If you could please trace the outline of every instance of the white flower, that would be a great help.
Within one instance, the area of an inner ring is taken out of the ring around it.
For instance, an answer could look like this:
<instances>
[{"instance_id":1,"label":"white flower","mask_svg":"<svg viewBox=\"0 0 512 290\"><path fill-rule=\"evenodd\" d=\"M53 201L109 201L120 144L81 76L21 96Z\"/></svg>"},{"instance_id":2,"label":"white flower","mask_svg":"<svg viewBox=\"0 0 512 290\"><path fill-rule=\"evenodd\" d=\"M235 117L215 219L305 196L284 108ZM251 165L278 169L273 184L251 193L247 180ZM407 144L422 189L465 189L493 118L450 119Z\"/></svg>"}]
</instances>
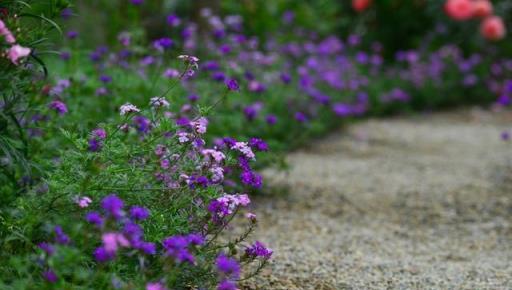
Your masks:
<instances>
[{"instance_id":1,"label":"white flower","mask_svg":"<svg viewBox=\"0 0 512 290\"><path fill-rule=\"evenodd\" d=\"M236 142L235 145L232 146L231 149L236 150L242 153L246 158L251 159L255 159L255 155L252 150L248 145L247 142Z\"/></svg>"},{"instance_id":2,"label":"white flower","mask_svg":"<svg viewBox=\"0 0 512 290\"><path fill-rule=\"evenodd\" d=\"M183 132L178 132L177 134L179 142L182 143L188 142L190 140L188 134L189 133Z\"/></svg>"},{"instance_id":3,"label":"white flower","mask_svg":"<svg viewBox=\"0 0 512 290\"><path fill-rule=\"evenodd\" d=\"M150 99L150 105L154 107L169 107L170 104L169 103L165 98L161 97L154 97Z\"/></svg>"},{"instance_id":4,"label":"white flower","mask_svg":"<svg viewBox=\"0 0 512 290\"><path fill-rule=\"evenodd\" d=\"M178 58L179 59L184 61L184 63L189 64L195 68L197 69L198 67L198 63L200 59L194 56L186 55L179 55Z\"/></svg>"},{"instance_id":5,"label":"white flower","mask_svg":"<svg viewBox=\"0 0 512 290\"><path fill-rule=\"evenodd\" d=\"M92 202L91 198L87 197L88 196L81 197L77 197L79 196L75 197L75 201L78 205L79 207L84 208L88 207L91 202Z\"/></svg>"},{"instance_id":6,"label":"white flower","mask_svg":"<svg viewBox=\"0 0 512 290\"><path fill-rule=\"evenodd\" d=\"M120 115L122 116L127 114L136 112L140 112L140 110L135 106L129 103L126 103L120 107Z\"/></svg>"}]
</instances>

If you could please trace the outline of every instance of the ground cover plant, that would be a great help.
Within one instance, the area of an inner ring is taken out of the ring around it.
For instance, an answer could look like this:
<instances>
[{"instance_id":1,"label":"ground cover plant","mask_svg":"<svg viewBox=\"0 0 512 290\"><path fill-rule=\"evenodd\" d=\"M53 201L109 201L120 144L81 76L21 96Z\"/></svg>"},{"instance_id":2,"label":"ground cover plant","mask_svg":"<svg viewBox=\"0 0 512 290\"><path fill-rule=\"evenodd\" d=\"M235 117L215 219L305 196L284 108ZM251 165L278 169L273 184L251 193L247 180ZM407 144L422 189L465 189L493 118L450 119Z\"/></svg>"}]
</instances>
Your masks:
<instances>
[{"instance_id":1,"label":"ground cover plant","mask_svg":"<svg viewBox=\"0 0 512 290\"><path fill-rule=\"evenodd\" d=\"M3 84L0 121L1 177L0 233L1 247L0 286L7 289L212 289L236 289L238 283L259 273L272 257L272 250L250 237L258 219L248 208L251 194L262 188L263 180L257 168L284 165L283 154L318 136L358 118L441 109L459 105L478 104L504 106L509 104L512 93L512 60L502 42L506 35L506 24L497 14L509 8L495 7L488 1L440 1L434 8L447 14L433 26L423 29L421 45L390 51L388 44L368 35L357 26L340 34L335 28L316 30L300 21L301 9L281 11L274 30L263 35L244 14L225 14L220 7L198 7L190 17L179 6L160 12L166 1L75 1L31 0L0 2L1 18ZM104 39L89 32L94 23L84 11L104 9L114 13ZM474 48L468 50L464 43L450 39L453 24L473 29ZM358 17L384 9L384 4L353 0L351 8ZM245 220L244 229L232 231L230 223L237 216Z\"/></svg>"}]
</instances>

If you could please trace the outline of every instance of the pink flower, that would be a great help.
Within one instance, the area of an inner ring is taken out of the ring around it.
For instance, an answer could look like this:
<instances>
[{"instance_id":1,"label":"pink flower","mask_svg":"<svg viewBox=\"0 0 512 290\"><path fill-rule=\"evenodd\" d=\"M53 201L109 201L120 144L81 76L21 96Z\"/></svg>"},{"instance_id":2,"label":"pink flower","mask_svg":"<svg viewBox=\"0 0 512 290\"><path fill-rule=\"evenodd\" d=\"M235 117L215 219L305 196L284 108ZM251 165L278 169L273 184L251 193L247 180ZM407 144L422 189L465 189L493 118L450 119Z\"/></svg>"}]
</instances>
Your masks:
<instances>
[{"instance_id":1,"label":"pink flower","mask_svg":"<svg viewBox=\"0 0 512 290\"><path fill-rule=\"evenodd\" d=\"M490 16L483 20L480 27L480 31L484 38L494 41L499 40L505 37L506 33L506 29L502 19L500 17L496 16Z\"/></svg>"},{"instance_id":2,"label":"pink flower","mask_svg":"<svg viewBox=\"0 0 512 290\"><path fill-rule=\"evenodd\" d=\"M6 42L10 44L12 44L16 42L16 40L12 33L11 32L5 25L5 24L1 19L0 21L0 35L3 36L4 36Z\"/></svg>"},{"instance_id":3,"label":"pink flower","mask_svg":"<svg viewBox=\"0 0 512 290\"><path fill-rule=\"evenodd\" d=\"M492 3L488 0L477 0L473 1L473 16L478 18L482 18L490 16L493 12L493 8Z\"/></svg>"},{"instance_id":4,"label":"pink flower","mask_svg":"<svg viewBox=\"0 0 512 290\"><path fill-rule=\"evenodd\" d=\"M78 205L81 208L85 208L89 206L89 205L92 201L92 199L86 196L82 197L77 197L75 201Z\"/></svg>"},{"instance_id":5,"label":"pink flower","mask_svg":"<svg viewBox=\"0 0 512 290\"><path fill-rule=\"evenodd\" d=\"M256 214L249 212L250 213L246 213L245 216L247 219L253 222L254 222L258 219L257 218Z\"/></svg>"},{"instance_id":6,"label":"pink flower","mask_svg":"<svg viewBox=\"0 0 512 290\"><path fill-rule=\"evenodd\" d=\"M449 17L459 21L467 20L473 17L473 3L469 0L447 0L444 7L445 11Z\"/></svg>"},{"instance_id":7,"label":"pink flower","mask_svg":"<svg viewBox=\"0 0 512 290\"><path fill-rule=\"evenodd\" d=\"M369 8L369 7L372 3L372 1L370 0L353 0L352 2L352 6L355 11L360 12L361 12Z\"/></svg>"},{"instance_id":8,"label":"pink flower","mask_svg":"<svg viewBox=\"0 0 512 290\"><path fill-rule=\"evenodd\" d=\"M110 232L108 233L104 233L102 236L102 240L104 249L109 253L114 253L117 251L118 247L129 247L130 245L129 241L121 234L117 233Z\"/></svg>"},{"instance_id":9,"label":"pink flower","mask_svg":"<svg viewBox=\"0 0 512 290\"><path fill-rule=\"evenodd\" d=\"M155 283L148 283L146 286L146 290L164 290L168 289L162 284L157 282Z\"/></svg>"},{"instance_id":10,"label":"pink flower","mask_svg":"<svg viewBox=\"0 0 512 290\"><path fill-rule=\"evenodd\" d=\"M31 50L30 48L23 47L19 45L13 45L8 51L8 58L14 63L12 64L18 65L18 61L19 59L27 56L30 54Z\"/></svg>"},{"instance_id":11,"label":"pink flower","mask_svg":"<svg viewBox=\"0 0 512 290\"><path fill-rule=\"evenodd\" d=\"M121 116L132 113L140 112L140 109L139 109L135 106L129 103L126 103L120 107L120 114Z\"/></svg>"}]
</instances>

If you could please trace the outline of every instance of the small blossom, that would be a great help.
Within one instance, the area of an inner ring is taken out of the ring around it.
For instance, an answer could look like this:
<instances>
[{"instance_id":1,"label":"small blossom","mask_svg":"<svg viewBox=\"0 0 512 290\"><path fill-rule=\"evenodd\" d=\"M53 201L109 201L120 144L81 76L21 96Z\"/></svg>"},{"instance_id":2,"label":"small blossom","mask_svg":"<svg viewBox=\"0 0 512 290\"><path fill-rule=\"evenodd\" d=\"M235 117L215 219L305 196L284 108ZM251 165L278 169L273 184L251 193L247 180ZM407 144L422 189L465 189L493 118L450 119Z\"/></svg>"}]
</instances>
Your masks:
<instances>
[{"instance_id":1,"label":"small blossom","mask_svg":"<svg viewBox=\"0 0 512 290\"><path fill-rule=\"evenodd\" d=\"M255 258L258 257L265 258L263 259L268 259L272 256L273 252L270 248L266 248L264 244L258 241L256 241L253 245L247 248L245 252L247 256Z\"/></svg>"},{"instance_id":2,"label":"small blossom","mask_svg":"<svg viewBox=\"0 0 512 290\"><path fill-rule=\"evenodd\" d=\"M234 79L230 79L226 84L227 88L231 91L237 91L239 90L239 86L237 81Z\"/></svg>"},{"instance_id":3,"label":"small blossom","mask_svg":"<svg viewBox=\"0 0 512 290\"><path fill-rule=\"evenodd\" d=\"M223 274L225 276L232 279L238 279L240 274L240 267L239 263L235 259L231 258L228 257L223 254L222 254L217 257L216 262L216 266L217 270Z\"/></svg>"},{"instance_id":4,"label":"small blossom","mask_svg":"<svg viewBox=\"0 0 512 290\"><path fill-rule=\"evenodd\" d=\"M103 199L101 203L102 208L111 215L116 218L117 218L121 217L122 213L122 209L124 206L124 204L122 200L114 194L110 194L104 198Z\"/></svg>"},{"instance_id":5,"label":"small blossom","mask_svg":"<svg viewBox=\"0 0 512 290\"><path fill-rule=\"evenodd\" d=\"M140 112L140 110L135 106L129 103L126 103L120 107L120 114L121 116L132 113Z\"/></svg>"},{"instance_id":6,"label":"small blossom","mask_svg":"<svg viewBox=\"0 0 512 290\"><path fill-rule=\"evenodd\" d=\"M80 208L84 208L88 207L91 202L92 202L91 198L90 198L86 196L82 197L77 197L75 201L78 205Z\"/></svg>"},{"instance_id":7,"label":"small blossom","mask_svg":"<svg viewBox=\"0 0 512 290\"><path fill-rule=\"evenodd\" d=\"M184 143L190 141L189 136L187 132L178 132L177 134L179 142L182 143Z\"/></svg>"},{"instance_id":8,"label":"small blossom","mask_svg":"<svg viewBox=\"0 0 512 290\"><path fill-rule=\"evenodd\" d=\"M198 67L198 63L200 59L194 56L184 55L179 55L178 58L179 59L183 61L184 63L189 65L197 69Z\"/></svg>"},{"instance_id":9,"label":"small blossom","mask_svg":"<svg viewBox=\"0 0 512 290\"><path fill-rule=\"evenodd\" d=\"M150 105L154 107L169 107L170 105L168 101L165 98L161 97L154 97L150 99Z\"/></svg>"},{"instance_id":10,"label":"small blossom","mask_svg":"<svg viewBox=\"0 0 512 290\"><path fill-rule=\"evenodd\" d=\"M108 233L104 233L102 236L103 248L104 248L106 252L114 254L116 253L119 247L129 247L130 245L129 241L121 234L117 233L109 232Z\"/></svg>"},{"instance_id":11,"label":"small blossom","mask_svg":"<svg viewBox=\"0 0 512 290\"><path fill-rule=\"evenodd\" d=\"M53 270L49 269L49 270L44 271L42 275L43 275L44 279L50 283L56 283L58 279L57 275L56 274Z\"/></svg>"},{"instance_id":12,"label":"small blossom","mask_svg":"<svg viewBox=\"0 0 512 290\"><path fill-rule=\"evenodd\" d=\"M70 239L68 235L64 233L63 229L59 226L55 226L54 230L56 239L55 239L57 243L64 245L70 243Z\"/></svg>"},{"instance_id":13,"label":"small blossom","mask_svg":"<svg viewBox=\"0 0 512 290\"><path fill-rule=\"evenodd\" d=\"M252 213L248 212L250 213L246 213L245 216L246 218L252 222L256 222L257 221L257 217L256 214Z\"/></svg>"},{"instance_id":14,"label":"small blossom","mask_svg":"<svg viewBox=\"0 0 512 290\"><path fill-rule=\"evenodd\" d=\"M86 221L99 227L101 227L103 224L103 217L97 212L89 212L85 217L85 219Z\"/></svg>"},{"instance_id":15,"label":"small blossom","mask_svg":"<svg viewBox=\"0 0 512 290\"><path fill-rule=\"evenodd\" d=\"M236 150L242 153L246 158L251 159L255 159L255 155L250 147L249 147L247 142L236 142L231 148L232 150Z\"/></svg>"},{"instance_id":16,"label":"small blossom","mask_svg":"<svg viewBox=\"0 0 512 290\"><path fill-rule=\"evenodd\" d=\"M59 115L63 115L68 112L68 110L66 104L60 101L56 100L54 100L49 104L49 108L55 110Z\"/></svg>"},{"instance_id":17,"label":"small blossom","mask_svg":"<svg viewBox=\"0 0 512 290\"><path fill-rule=\"evenodd\" d=\"M49 256L53 255L55 251L55 250L54 246L48 243L44 242L38 244L38 247L42 250Z\"/></svg>"},{"instance_id":18,"label":"small blossom","mask_svg":"<svg viewBox=\"0 0 512 290\"><path fill-rule=\"evenodd\" d=\"M218 290L238 290L238 288L235 282L227 280L223 280L218 284L217 289Z\"/></svg>"},{"instance_id":19,"label":"small blossom","mask_svg":"<svg viewBox=\"0 0 512 290\"><path fill-rule=\"evenodd\" d=\"M155 283L150 283L146 284L146 290L167 290L167 289L163 284L158 282L153 282Z\"/></svg>"},{"instance_id":20,"label":"small blossom","mask_svg":"<svg viewBox=\"0 0 512 290\"><path fill-rule=\"evenodd\" d=\"M19 45L14 45L8 50L7 55L7 57L10 59L13 64L18 65L19 63L19 59L23 58L31 54L31 49L29 48L23 47Z\"/></svg>"},{"instance_id":21,"label":"small blossom","mask_svg":"<svg viewBox=\"0 0 512 290\"><path fill-rule=\"evenodd\" d=\"M142 207L135 206L130 209L130 217L136 220L143 220L149 217L149 212L146 208Z\"/></svg>"},{"instance_id":22,"label":"small blossom","mask_svg":"<svg viewBox=\"0 0 512 290\"><path fill-rule=\"evenodd\" d=\"M103 247L99 247L97 248L96 248L93 254L95 258L98 262L103 263L111 260L115 257L115 253L109 252Z\"/></svg>"}]
</instances>

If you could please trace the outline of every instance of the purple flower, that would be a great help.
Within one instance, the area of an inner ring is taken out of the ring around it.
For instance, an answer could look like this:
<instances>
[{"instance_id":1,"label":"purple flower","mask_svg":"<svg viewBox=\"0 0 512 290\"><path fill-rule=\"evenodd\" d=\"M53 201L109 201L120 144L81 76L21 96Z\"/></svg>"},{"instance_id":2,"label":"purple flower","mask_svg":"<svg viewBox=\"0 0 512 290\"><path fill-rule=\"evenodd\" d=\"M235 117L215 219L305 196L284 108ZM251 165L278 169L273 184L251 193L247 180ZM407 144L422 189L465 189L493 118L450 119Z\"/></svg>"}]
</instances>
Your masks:
<instances>
[{"instance_id":1,"label":"purple flower","mask_svg":"<svg viewBox=\"0 0 512 290\"><path fill-rule=\"evenodd\" d=\"M204 63L203 68L204 69L208 71L215 71L220 69L220 65L215 61L208 61Z\"/></svg>"},{"instance_id":2,"label":"purple flower","mask_svg":"<svg viewBox=\"0 0 512 290\"><path fill-rule=\"evenodd\" d=\"M111 252L107 251L104 247L100 247L96 248L93 254L95 259L99 262L102 263L112 260L115 256L115 252Z\"/></svg>"},{"instance_id":3,"label":"purple flower","mask_svg":"<svg viewBox=\"0 0 512 290\"><path fill-rule=\"evenodd\" d=\"M146 208L142 207L135 206L130 209L130 215L132 219L137 220L144 220L149 217L149 212Z\"/></svg>"},{"instance_id":4,"label":"purple flower","mask_svg":"<svg viewBox=\"0 0 512 290\"><path fill-rule=\"evenodd\" d=\"M255 188L260 188L262 185L262 176L252 171L248 170L247 171L243 171L240 176L242 183L249 185Z\"/></svg>"},{"instance_id":5,"label":"purple flower","mask_svg":"<svg viewBox=\"0 0 512 290\"><path fill-rule=\"evenodd\" d=\"M63 115L68 112L67 106L62 102L58 100L54 100L49 104L49 108L55 110L59 115Z\"/></svg>"},{"instance_id":6,"label":"purple flower","mask_svg":"<svg viewBox=\"0 0 512 290\"><path fill-rule=\"evenodd\" d=\"M509 96L505 94L502 94L497 100L497 102L499 105L506 106L510 104L511 102L511 100Z\"/></svg>"},{"instance_id":7,"label":"purple flower","mask_svg":"<svg viewBox=\"0 0 512 290\"><path fill-rule=\"evenodd\" d=\"M158 39L153 42L153 47L158 50L161 51L162 51L171 47L174 43L171 39L167 37L163 37L163 38Z\"/></svg>"},{"instance_id":8,"label":"purple flower","mask_svg":"<svg viewBox=\"0 0 512 290\"><path fill-rule=\"evenodd\" d=\"M78 35L78 32L73 30L69 31L66 34L67 38L71 39L75 39Z\"/></svg>"},{"instance_id":9,"label":"purple flower","mask_svg":"<svg viewBox=\"0 0 512 290\"><path fill-rule=\"evenodd\" d=\"M214 81L220 82L225 81L226 77L226 76L223 72L219 71L215 71L217 72L213 72L211 76ZM229 86L228 87L229 89Z\"/></svg>"},{"instance_id":10,"label":"purple flower","mask_svg":"<svg viewBox=\"0 0 512 290\"><path fill-rule=\"evenodd\" d=\"M281 73L280 76L281 81L286 84L289 84L291 82L291 78L290 74L286 73Z\"/></svg>"},{"instance_id":11,"label":"purple flower","mask_svg":"<svg viewBox=\"0 0 512 290\"><path fill-rule=\"evenodd\" d=\"M68 20L72 15L73 17L73 12L71 8L66 8L62 10L60 16L61 14L61 16L64 20Z\"/></svg>"},{"instance_id":12,"label":"purple flower","mask_svg":"<svg viewBox=\"0 0 512 290\"><path fill-rule=\"evenodd\" d=\"M301 112L296 112L294 116L297 121L301 123L303 123L307 121L307 118L305 114Z\"/></svg>"},{"instance_id":13,"label":"purple flower","mask_svg":"<svg viewBox=\"0 0 512 290\"><path fill-rule=\"evenodd\" d=\"M277 117L274 115L270 114L265 117L265 119L267 123L267 124L272 125L276 124L277 122Z\"/></svg>"},{"instance_id":14,"label":"purple flower","mask_svg":"<svg viewBox=\"0 0 512 290\"><path fill-rule=\"evenodd\" d=\"M143 234L143 229L137 224L133 222L130 222L126 223L123 229L123 234L129 238L130 240L136 244L140 244L143 240L144 232Z\"/></svg>"},{"instance_id":15,"label":"purple flower","mask_svg":"<svg viewBox=\"0 0 512 290\"><path fill-rule=\"evenodd\" d=\"M53 270L49 269L45 271L42 274L45 280L51 283L53 283L57 282L58 278L56 274Z\"/></svg>"},{"instance_id":16,"label":"purple flower","mask_svg":"<svg viewBox=\"0 0 512 290\"><path fill-rule=\"evenodd\" d=\"M176 120L176 125L181 126L189 126L191 122L189 121L191 120L186 117L181 117Z\"/></svg>"},{"instance_id":17,"label":"purple flower","mask_svg":"<svg viewBox=\"0 0 512 290\"><path fill-rule=\"evenodd\" d=\"M105 139L107 135L106 131L105 130L101 128L97 128L92 131L92 136L93 136L100 139Z\"/></svg>"},{"instance_id":18,"label":"purple flower","mask_svg":"<svg viewBox=\"0 0 512 290\"><path fill-rule=\"evenodd\" d=\"M90 212L86 214L85 219L86 221L99 227L101 227L103 224L103 218L100 213L96 212Z\"/></svg>"},{"instance_id":19,"label":"purple flower","mask_svg":"<svg viewBox=\"0 0 512 290\"><path fill-rule=\"evenodd\" d=\"M231 279L238 279L240 274L240 267L239 263L235 259L231 258L228 257L223 254L222 254L217 257L216 262L216 266L217 270L223 274L225 276Z\"/></svg>"},{"instance_id":20,"label":"purple flower","mask_svg":"<svg viewBox=\"0 0 512 290\"><path fill-rule=\"evenodd\" d=\"M237 290L238 288L235 282L234 282L227 280L223 280L218 284L217 289L218 290Z\"/></svg>"},{"instance_id":21,"label":"purple flower","mask_svg":"<svg viewBox=\"0 0 512 290\"><path fill-rule=\"evenodd\" d=\"M346 104L342 103L335 103L332 108L334 112L337 116L344 117L349 116L352 114L352 110L350 106Z\"/></svg>"},{"instance_id":22,"label":"purple flower","mask_svg":"<svg viewBox=\"0 0 512 290\"><path fill-rule=\"evenodd\" d=\"M238 82L234 79L230 79L226 84L227 88L231 91L237 91L239 90L239 86Z\"/></svg>"},{"instance_id":23,"label":"purple flower","mask_svg":"<svg viewBox=\"0 0 512 290\"><path fill-rule=\"evenodd\" d=\"M249 146L255 150L258 151L268 151L269 148L267 143L261 139L257 138L251 138L249 141Z\"/></svg>"},{"instance_id":24,"label":"purple flower","mask_svg":"<svg viewBox=\"0 0 512 290\"><path fill-rule=\"evenodd\" d=\"M55 248L51 244L44 242L38 244L38 247L42 250L49 256L53 255L55 251Z\"/></svg>"},{"instance_id":25,"label":"purple flower","mask_svg":"<svg viewBox=\"0 0 512 290\"><path fill-rule=\"evenodd\" d=\"M124 205L123 201L115 194L111 194L107 196L101 201L101 205L104 210L112 216L116 218L116 219L121 217L123 213L122 210L124 206Z\"/></svg>"},{"instance_id":26,"label":"purple flower","mask_svg":"<svg viewBox=\"0 0 512 290\"><path fill-rule=\"evenodd\" d=\"M254 120L262 109L263 108L263 104L260 102L257 102L245 107L243 110L245 117L250 121Z\"/></svg>"},{"instance_id":27,"label":"purple flower","mask_svg":"<svg viewBox=\"0 0 512 290\"><path fill-rule=\"evenodd\" d=\"M71 56L70 52L66 51L61 51L59 55L62 60L67 61L69 60Z\"/></svg>"},{"instance_id":28,"label":"purple flower","mask_svg":"<svg viewBox=\"0 0 512 290\"><path fill-rule=\"evenodd\" d=\"M144 0L131 0L131 3L134 5L138 5L136 6L143 4Z\"/></svg>"},{"instance_id":29,"label":"purple flower","mask_svg":"<svg viewBox=\"0 0 512 290\"><path fill-rule=\"evenodd\" d=\"M189 239L185 236L176 235L178 236L172 236L167 238L163 241L163 245L166 251L166 255L173 257L176 261L180 263L184 262L188 262L192 265L195 261L195 259L191 253L189 252L188 247L190 243Z\"/></svg>"},{"instance_id":30,"label":"purple flower","mask_svg":"<svg viewBox=\"0 0 512 290\"><path fill-rule=\"evenodd\" d=\"M506 131L503 131L501 134L501 139L504 141L508 141L510 138L510 133Z\"/></svg>"},{"instance_id":31,"label":"purple flower","mask_svg":"<svg viewBox=\"0 0 512 290\"><path fill-rule=\"evenodd\" d=\"M195 245L203 245L205 241L204 237L203 236L199 234L193 234L195 233L191 234L190 234L186 237L189 243Z\"/></svg>"},{"instance_id":32,"label":"purple flower","mask_svg":"<svg viewBox=\"0 0 512 290\"><path fill-rule=\"evenodd\" d=\"M181 21L179 17L175 14L171 14L167 16L167 24L172 27L175 27L180 25Z\"/></svg>"},{"instance_id":33,"label":"purple flower","mask_svg":"<svg viewBox=\"0 0 512 290\"><path fill-rule=\"evenodd\" d=\"M101 141L96 138L92 138L88 140L89 147L88 145L88 150L92 152L97 152L101 150L102 146Z\"/></svg>"},{"instance_id":34,"label":"purple flower","mask_svg":"<svg viewBox=\"0 0 512 290\"><path fill-rule=\"evenodd\" d=\"M70 240L69 236L68 235L64 233L63 229L59 226L55 226L54 230L56 238L56 242L63 245L68 244L69 244Z\"/></svg>"},{"instance_id":35,"label":"purple flower","mask_svg":"<svg viewBox=\"0 0 512 290\"><path fill-rule=\"evenodd\" d=\"M100 81L104 83L108 83L112 82L112 77L107 75L101 75L99 79Z\"/></svg>"},{"instance_id":36,"label":"purple flower","mask_svg":"<svg viewBox=\"0 0 512 290\"><path fill-rule=\"evenodd\" d=\"M156 253L156 245L155 243L147 242L143 242L136 244L136 246L135 247L143 252L148 255L155 255Z\"/></svg>"},{"instance_id":37,"label":"purple flower","mask_svg":"<svg viewBox=\"0 0 512 290\"><path fill-rule=\"evenodd\" d=\"M245 252L247 256L255 258L257 257L261 257L267 259L268 259L272 256L273 252L270 248L266 248L264 244L258 241L256 241L253 245L247 248Z\"/></svg>"},{"instance_id":38,"label":"purple flower","mask_svg":"<svg viewBox=\"0 0 512 290\"><path fill-rule=\"evenodd\" d=\"M143 116L136 116L134 119L135 126L139 132L145 134L149 132L151 128L151 121L147 118Z\"/></svg>"},{"instance_id":39,"label":"purple flower","mask_svg":"<svg viewBox=\"0 0 512 290\"><path fill-rule=\"evenodd\" d=\"M197 95L189 95L188 98L189 101L194 102L198 101L199 100L199 96Z\"/></svg>"}]
</instances>

